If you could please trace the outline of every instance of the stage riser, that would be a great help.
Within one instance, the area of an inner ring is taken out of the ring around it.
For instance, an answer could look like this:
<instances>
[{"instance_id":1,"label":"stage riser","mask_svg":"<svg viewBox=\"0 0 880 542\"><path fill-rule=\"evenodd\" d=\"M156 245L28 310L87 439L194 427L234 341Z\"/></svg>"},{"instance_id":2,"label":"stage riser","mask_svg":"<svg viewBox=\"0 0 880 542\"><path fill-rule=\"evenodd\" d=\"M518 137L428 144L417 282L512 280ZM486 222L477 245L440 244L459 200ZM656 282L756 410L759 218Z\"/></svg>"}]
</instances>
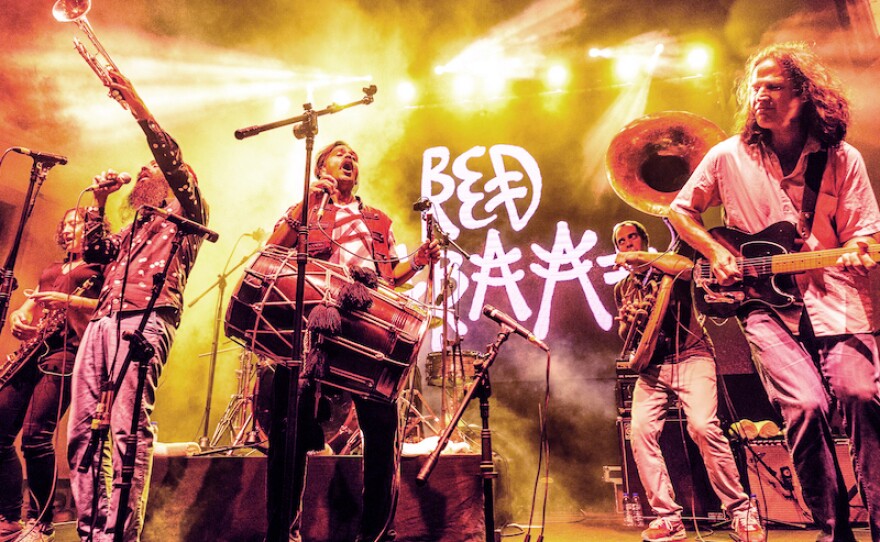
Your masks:
<instances>
[{"instance_id":1,"label":"stage riser","mask_svg":"<svg viewBox=\"0 0 880 542\"><path fill-rule=\"evenodd\" d=\"M204 457L200 458L155 458L147 517L143 538L144 542L202 542L206 540L221 540L229 542L262 542L266 527L265 508L265 488L266 462L264 457ZM426 486L418 488L415 478L421 466L422 458L404 458L401 467L401 490L395 524L399 541L476 542L485 539L482 484L478 455L451 455L441 457ZM307 541L348 542L354 539L361 511L361 456L315 456L310 458L306 492L304 496L303 537Z\"/></svg>"}]
</instances>

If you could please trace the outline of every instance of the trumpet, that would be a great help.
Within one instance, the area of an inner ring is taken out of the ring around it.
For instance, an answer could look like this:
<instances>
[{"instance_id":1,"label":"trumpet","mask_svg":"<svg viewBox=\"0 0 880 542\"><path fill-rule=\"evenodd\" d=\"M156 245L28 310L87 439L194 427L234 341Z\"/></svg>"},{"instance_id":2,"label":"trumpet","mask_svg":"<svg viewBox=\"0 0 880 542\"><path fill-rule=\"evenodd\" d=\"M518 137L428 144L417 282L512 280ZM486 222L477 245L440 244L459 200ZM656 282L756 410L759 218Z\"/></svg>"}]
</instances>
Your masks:
<instances>
[{"instance_id":1,"label":"trumpet","mask_svg":"<svg viewBox=\"0 0 880 542\"><path fill-rule=\"evenodd\" d=\"M100 79L105 86L112 89L113 82L108 72L108 67L118 72L120 71L95 34L86 16L91 7L91 0L57 0L53 6L52 12L55 19L60 22L74 22L86 36L96 49L96 53L92 54L77 37L73 38L74 46L77 51ZM128 109L126 102L118 91L113 90L108 94L118 101L122 107Z\"/></svg>"}]
</instances>

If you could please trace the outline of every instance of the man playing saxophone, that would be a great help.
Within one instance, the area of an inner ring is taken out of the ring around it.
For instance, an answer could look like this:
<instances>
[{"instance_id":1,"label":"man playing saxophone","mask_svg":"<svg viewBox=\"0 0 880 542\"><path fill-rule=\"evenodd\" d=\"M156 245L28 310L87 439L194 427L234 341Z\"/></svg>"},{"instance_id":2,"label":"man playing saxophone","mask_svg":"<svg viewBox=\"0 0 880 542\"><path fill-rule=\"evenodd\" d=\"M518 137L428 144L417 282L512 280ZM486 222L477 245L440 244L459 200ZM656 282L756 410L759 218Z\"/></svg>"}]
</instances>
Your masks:
<instances>
[{"instance_id":1,"label":"man playing saxophone","mask_svg":"<svg viewBox=\"0 0 880 542\"><path fill-rule=\"evenodd\" d=\"M648 542L661 542L686 539L687 535L681 518L682 506L676 502L672 483L662 453L659 441L671 400L679 397L687 422L688 432L700 451L713 489L732 518L732 527L743 542L764 542L764 534L756 510L750 508L750 502L742 487L734 459L717 417L717 378L712 344L691 302L688 282L693 264L688 258L672 252L660 253L647 252L649 240L645 227L637 221L624 221L613 227L613 239L617 252L616 265L628 269L631 274L615 286L615 298L619 311L619 333L623 339L630 334L632 325L644 325L638 313L645 310L645 301L658 297L657 284L664 275L672 277L671 292L664 314L657 314L656 341L653 351L648 353L649 364L640 372L633 393L631 423L631 440L634 459L649 503L657 517L641 535Z\"/></svg>"}]
</instances>

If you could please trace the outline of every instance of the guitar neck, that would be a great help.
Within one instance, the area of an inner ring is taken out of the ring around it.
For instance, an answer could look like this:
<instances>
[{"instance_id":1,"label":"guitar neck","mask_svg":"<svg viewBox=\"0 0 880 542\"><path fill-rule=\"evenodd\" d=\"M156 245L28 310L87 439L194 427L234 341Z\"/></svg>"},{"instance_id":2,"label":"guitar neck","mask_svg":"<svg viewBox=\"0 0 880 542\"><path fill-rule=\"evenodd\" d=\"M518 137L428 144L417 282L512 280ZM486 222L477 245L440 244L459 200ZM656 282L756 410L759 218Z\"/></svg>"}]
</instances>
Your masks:
<instances>
[{"instance_id":1,"label":"guitar neck","mask_svg":"<svg viewBox=\"0 0 880 542\"><path fill-rule=\"evenodd\" d=\"M816 269L834 266L841 255L858 251L856 248L839 248L810 252L801 252L754 258L741 259L739 263L741 270L748 268L753 275L791 274ZM873 244L868 246L867 254L875 261L880 261L880 244Z\"/></svg>"}]
</instances>

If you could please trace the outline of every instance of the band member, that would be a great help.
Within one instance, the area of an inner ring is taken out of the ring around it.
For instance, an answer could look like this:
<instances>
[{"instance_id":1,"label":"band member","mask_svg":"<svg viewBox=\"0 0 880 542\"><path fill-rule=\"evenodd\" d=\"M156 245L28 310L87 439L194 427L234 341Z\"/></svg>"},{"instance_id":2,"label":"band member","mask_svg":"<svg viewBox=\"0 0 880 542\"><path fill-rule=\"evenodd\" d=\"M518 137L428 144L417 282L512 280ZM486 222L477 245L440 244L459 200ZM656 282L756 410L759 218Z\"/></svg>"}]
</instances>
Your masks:
<instances>
[{"instance_id":1,"label":"band member","mask_svg":"<svg viewBox=\"0 0 880 542\"><path fill-rule=\"evenodd\" d=\"M840 248L851 249L829 259L836 265L797 273L795 291L803 300L776 310L761 301L760 294L742 304L736 313L769 397L781 409L793 463L802 486L804 499L821 531L819 540L854 541L849 521L848 495L836 457L830 424L832 395L838 402L853 449L855 470L864 490L873 540L880 540L880 397L878 393L878 356L868 271L876 266L866 248L878 240L880 213L861 153L844 141L849 121L849 104L835 78L805 44L785 43L764 48L749 59L740 89L739 134L722 142L709 151L672 204L671 222L684 239L708 259L712 273L722 285L737 286L744 275L736 260L737 246L722 243L705 230L700 215L709 207L723 205L726 226L762 238L764 229L780 222L797 232L803 253ZM783 245L793 239L771 239Z\"/></svg>"},{"instance_id":2,"label":"band member","mask_svg":"<svg viewBox=\"0 0 880 542\"><path fill-rule=\"evenodd\" d=\"M108 450L112 457L112 480L105 479L110 473L101 467L101 449L92 457L83 457L89 448L91 423L106 383L116 381L131 344L123 335L138 328L150 299L154 275L164 269L178 227L157 214L139 212L137 220L117 234L111 234L99 218L86 223L86 244L84 254L86 261L106 263L105 280L95 313L84 334L74 367L71 410L68 434L71 483L78 513L78 531L83 540L105 541L113 539L119 506L119 487L126 436L130 433L137 380L137 367L133 362L124 375L111 409ZM124 541L138 540L144 517L154 438L150 421L158 380L167 358L183 308L182 292L202 242L201 235L182 235L181 246L170 263L166 280L143 333L155 352L150 360L140 414L136 448L137 452L124 532ZM120 94L144 132L155 160L141 168L129 197L129 203L134 210L147 203L201 224L207 223L207 210L192 169L184 162L176 142L162 130L129 81L111 69L112 90ZM92 187L96 204L102 214L108 196L122 185L114 171L107 171L95 177ZM102 188L104 182L115 180L115 184Z\"/></svg>"},{"instance_id":3,"label":"band member","mask_svg":"<svg viewBox=\"0 0 880 542\"><path fill-rule=\"evenodd\" d=\"M56 469L53 437L58 421L65 413L70 401L70 375L80 338L97 303L96 298L102 282L101 265L87 264L82 259L84 218L88 211L81 208L68 210L58 225L54 239L66 252L66 258L47 267L42 271L38 286L19 308L11 313L12 335L23 343L2 365L0 386L0 542L46 542L54 538L53 514L53 493ZM22 505L22 469L14 447L14 440L22 431L22 448L30 496L25 525L20 524Z\"/></svg>"},{"instance_id":4,"label":"band member","mask_svg":"<svg viewBox=\"0 0 880 542\"><path fill-rule=\"evenodd\" d=\"M394 254L395 241L390 218L380 210L366 205L355 195L359 180L358 156L346 142L337 141L322 150L317 156L314 173L317 180L311 183L309 201L309 256L343 265L373 268L391 286L403 284L425 266L439 260L440 248L436 241L424 242L408 262L399 262ZM389 541L394 539L395 533L390 527L396 507L396 494L398 485L397 444L398 411L395 404L369 400L355 396L353 400L364 439L364 460L363 511L357 542ZM315 427L314 411L315 393L314 386L304 378L300 383L300 399L297 426L299 443L305 441L305 446L298 446L295 468L297 478L294 493L296 518L292 527L292 539L299 539L301 497L304 487L306 448L321 449L323 433ZM277 224L267 243L290 247L295 246L302 204L293 205ZM318 215L325 192L330 196L319 222ZM272 507L280 504L269 502L270 522L274 512ZM273 446L270 441L270 461L274 461Z\"/></svg>"},{"instance_id":5,"label":"band member","mask_svg":"<svg viewBox=\"0 0 880 542\"><path fill-rule=\"evenodd\" d=\"M688 281L693 262L682 255L670 252L660 254L646 252L649 241L646 229L639 222L625 221L614 226L613 238L617 252L616 263L632 273L615 286L615 298L619 311L619 333L624 339L634 324L637 310L644 310L642 290L655 289L662 274L673 277L671 296L663 314L659 314L656 343L648 365L639 375L633 392L631 427L632 451L648 501L657 517L642 534L643 539L650 542L687 539L687 535L681 518L682 506L678 504L659 442L671 399L678 396L686 416L688 432L700 451L713 489L732 518L732 527L743 542L763 542L764 536L756 510L752 509L740 482L736 464L717 417L717 376L712 345L700 318L693 309ZM652 277L645 277L652 270Z\"/></svg>"}]
</instances>

